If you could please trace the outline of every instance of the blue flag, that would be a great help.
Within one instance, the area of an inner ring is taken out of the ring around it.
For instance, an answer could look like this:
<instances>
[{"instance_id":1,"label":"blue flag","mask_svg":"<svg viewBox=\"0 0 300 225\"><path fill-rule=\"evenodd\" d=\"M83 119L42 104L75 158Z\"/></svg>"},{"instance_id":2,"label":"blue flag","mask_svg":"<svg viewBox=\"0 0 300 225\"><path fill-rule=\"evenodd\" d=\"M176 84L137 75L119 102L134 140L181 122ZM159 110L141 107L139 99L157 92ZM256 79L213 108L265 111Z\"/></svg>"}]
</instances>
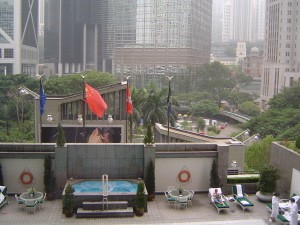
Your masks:
<instances>
[{"instance_id":1,"label":"blue flag","mask_svg":"<svg viewBox=\"0 0 300 225\"><path fill-rule=\"evenodd\" d=\"M40 80L40 94L39 92L40 96L40 114L42 115L44 112L44 108L46 101L46 95L44 91L44 87L43 89L41 78Z\"/></svg>"}]
</instances>

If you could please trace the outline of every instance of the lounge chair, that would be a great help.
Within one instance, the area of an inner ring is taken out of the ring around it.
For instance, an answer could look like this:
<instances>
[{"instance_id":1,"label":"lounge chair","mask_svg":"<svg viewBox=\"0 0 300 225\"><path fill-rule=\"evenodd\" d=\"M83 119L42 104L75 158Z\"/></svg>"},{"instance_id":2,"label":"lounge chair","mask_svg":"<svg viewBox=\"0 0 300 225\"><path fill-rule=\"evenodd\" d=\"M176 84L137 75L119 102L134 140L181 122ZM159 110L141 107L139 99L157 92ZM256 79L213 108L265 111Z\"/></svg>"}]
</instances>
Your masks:
<instances>
[{"instance_id":1,"label":"lounge chair","mask_svg":"<svg viewBox=\"0 0 300 225\"><path fill-rule=\"evenodd\" d=\"M247 198L248 196L247 194L243 193L242 186L241 184L237 184L233 186L232 185L232 190L234 198L237 204L240 205L244 212L246 210L244 209L249 209L253 207L255 205Z\"/></svg>"},{"instance_id":2,"label":"lounge chair","mask_svg":"<svg viewBox=\"0 0 300 225\"><path fill-rule=\"evenodd\" d=\"M7 187L5 186L0 186L0 207L1 209L4 205L9 203L7 199Z\"/></svg>"},{"instance_id":3,"label":"lounge chair","mask_svg":"<svg viewBox=\"0 0 300 225\"><path fill-rule=\"evenodd\" d=\"M218 214L221 210L226 211L230 209L227 199L222 193L222 192L221 188L214 188L210 188L208 194L209 200L210 198L210 203L214 205L218 212ZM223 204L222 204L215 202L215 200L213 196L213 195L215 191L215 189L216 189L219 191L217 192L221 194L221 197Z\"/></svg>"}]
</instances>

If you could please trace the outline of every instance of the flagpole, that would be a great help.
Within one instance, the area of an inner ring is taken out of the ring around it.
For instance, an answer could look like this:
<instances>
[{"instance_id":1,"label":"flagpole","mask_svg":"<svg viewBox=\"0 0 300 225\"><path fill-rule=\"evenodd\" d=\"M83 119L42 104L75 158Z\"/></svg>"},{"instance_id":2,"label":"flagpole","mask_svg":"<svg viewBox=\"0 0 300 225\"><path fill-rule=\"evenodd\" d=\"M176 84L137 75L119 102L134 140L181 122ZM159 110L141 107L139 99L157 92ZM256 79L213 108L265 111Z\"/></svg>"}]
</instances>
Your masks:
<instances>
[{"instance_id":1,"label":"flagpole","mask_svg":"<svg viewBox=\"0 0 300 225\"><path fill-rule=\"evenodd\" d=\"M128 133L128 130L127 132L128 128L128 113L126 109L126 127L125 125L126 129L125 127L126 132L125 130L126 141L125 139L126 143L128 142L128 135L127 137ZM126 76L127 84L126 91L126 95L127 93L128 85L128 81L130 77L131 76ZM127 94L126 96L126 108L127 106Z\"/></svg>"},{"instance_id":2,"label":"flagpole","mask_svg":"<svg viewBox=\"0 0 300 225\"><path fill-rule=\"evenodd\" d=\"M40 132L39 139L39 143L43 143L42 142L41 138L42 140L42 117L41 108L40 109L40 114L39 112L40 117L39 115L40 123ZM42 82L41 78L42 79L41 77L43 76L38 75L40 76L40 86L42 84L41 81ZM39 104L40 106L41 107L41 104ZM41 98L41 96L39 97ZM41 101L41 99L39 100Z\"/></svg>"},{"instance_id":3,"label":"flagpole","mask_svg":"<svg viewBox=\"0 0 300 225\"><path fill-rule=\"evenodd\" d=\"M85 140L84 141L85 135L85 127L86 117L85 102L85 79L84 81L85 76L83 75L81 75L82 79L82 94L83 98L82 99L82 118L83 130L81 134L82 134L83 140L84 142Z\"/></svg>"},{"instance_id":4,"label":"flagpole","mask_svg":"<svg viewBox=\"0 0 300 225\"><path fill-rule=\"evenodd\" d=\"M167 76L169 84L168 95L168 101L167 112L167 116L168 120L167 125L168 129L167 134L167 140L169 144L170 142L169 127L170 121L171 105L171 87L170 83L171 85L171 80L173 77L174 76L168 77L170 76Z\"/></svg>"}]
</instances>

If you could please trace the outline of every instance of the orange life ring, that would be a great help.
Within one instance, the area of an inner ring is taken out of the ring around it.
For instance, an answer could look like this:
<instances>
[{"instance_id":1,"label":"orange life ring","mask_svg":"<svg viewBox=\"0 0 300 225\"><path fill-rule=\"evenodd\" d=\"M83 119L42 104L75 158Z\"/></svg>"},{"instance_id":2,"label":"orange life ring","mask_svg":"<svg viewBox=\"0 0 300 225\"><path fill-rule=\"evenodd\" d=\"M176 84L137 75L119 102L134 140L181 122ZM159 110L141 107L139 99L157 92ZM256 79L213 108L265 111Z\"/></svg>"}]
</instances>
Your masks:
<instances>
[{"instance_id":1,"label":"orange life ring","mask_svg":"<svg viewBox=\"0 0 300 225\"><path fill-rule=\"evenodd\" d=\"M187 182L189 181L191 177L191 173L187 170L183 170L179 172L178 177L179 181L182 182Z\"/></svg>"},{"instance_id":2,"label":"orange life ring","mask_svg":"<svg viewBox=\"0 0 300 225\"><path fill-rule=\"evenodd\" d=\"M33 176L31 172L25 171L20 175L20 180L23 184L27 185L32 183L33 179ZM28 175L29 179L25 177L27 177Z\"/></svg>"}]
</instances>

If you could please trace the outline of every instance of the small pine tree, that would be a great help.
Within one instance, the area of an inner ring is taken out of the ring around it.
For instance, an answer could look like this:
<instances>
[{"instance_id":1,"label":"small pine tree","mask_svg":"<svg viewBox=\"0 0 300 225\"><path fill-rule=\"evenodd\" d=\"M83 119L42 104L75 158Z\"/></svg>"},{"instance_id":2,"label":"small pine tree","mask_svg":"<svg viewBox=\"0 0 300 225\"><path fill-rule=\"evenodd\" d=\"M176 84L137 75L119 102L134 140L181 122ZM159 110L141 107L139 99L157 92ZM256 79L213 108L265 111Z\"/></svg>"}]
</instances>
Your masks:
<instances>
[{"instance_id":1,"label":"small pine tree","mask_svg":"<svg viewBox=\"0 0 300 225\"><path fill-rule=\"evenodd\" d=\"M153 136L152 128L150 122L148 125L147 123L147 128L146 133L144 139L144 144L152 144L154 143Z\"/></svg>"},{"instance_id":2,"label":"small pine tree","mask_svg":"<svg viewBox=\"0 0 300 225\"><path fill-rule=\"evenodd\" d=\"M58 147L63 147L65 145L66 141L64 134L63 128L62 127L60 123L59 123L57 128L58 128L57 144Z\"/></svg>"},{"instance_id":3,"label":"small pine tree","mask_svg":"<svg viewBox=\"0 0 300 225\"><path fill-rule=\"evenodd\" d=\"M147 189L148 195L148 200L152 201L154 199L155 187L155 170L154 165L152 159L151 159L148 165L148 167L146 175L145 184Z\"/></svg>"},{"instance_id":4,"label":"small pine tree","mask_svg":"<svg viewBox=\"0 0 300 225\"><path fill-rule=\"evenodd\" d=\"M63 198L63 206L62 211L63 209L63 215L64 213L66 217L72 217L74 213L75 201L74 195L74 191L73 187L69 184L68 184L65 189L65 194Z\"/></svg>"},{"instance_id":5,"label":"small pine tree","mask_svg":"<svg viewBox=\"0 0 300 225\"><path fill-rule=\"evenodd\" d=\"M0 186L4 186L3 176L2 171L2 166L0 162Z\"/></svg>"},{"instance_id":6,"label":"small pine tree","mask_svg":"<svg viewBox=\"0 0 300 225\"><path fill-rule=\"evenodd\" d=\"M298 149L300 149L300 136L296 139L295 144Z\"/></svg>"},{"instance_id":7,"label":"small pine tree","mask_svg":"<svg viewBox=\"0 0 300 225\"><path fill-rule=\"evenodd\" d=\"M212 164L212 167L210 173L210 187L213 188L218 188L220 185L220 178L219 178L217 165L215 159Z\"/></svg>"},{"instance_id":8,"label":"small pine tree","mask_svg":"<svg viewBox=\"0 0 300 225\"><path fill-rule=\"evenodd\" d=\"M145 195L144 191L145 185L143 181L141 181L138 183L137 192L135 198L135 209L136 213L138 216L142 216L144 212L145 203L146 203Z\"/></svg>"}]
</instances>

